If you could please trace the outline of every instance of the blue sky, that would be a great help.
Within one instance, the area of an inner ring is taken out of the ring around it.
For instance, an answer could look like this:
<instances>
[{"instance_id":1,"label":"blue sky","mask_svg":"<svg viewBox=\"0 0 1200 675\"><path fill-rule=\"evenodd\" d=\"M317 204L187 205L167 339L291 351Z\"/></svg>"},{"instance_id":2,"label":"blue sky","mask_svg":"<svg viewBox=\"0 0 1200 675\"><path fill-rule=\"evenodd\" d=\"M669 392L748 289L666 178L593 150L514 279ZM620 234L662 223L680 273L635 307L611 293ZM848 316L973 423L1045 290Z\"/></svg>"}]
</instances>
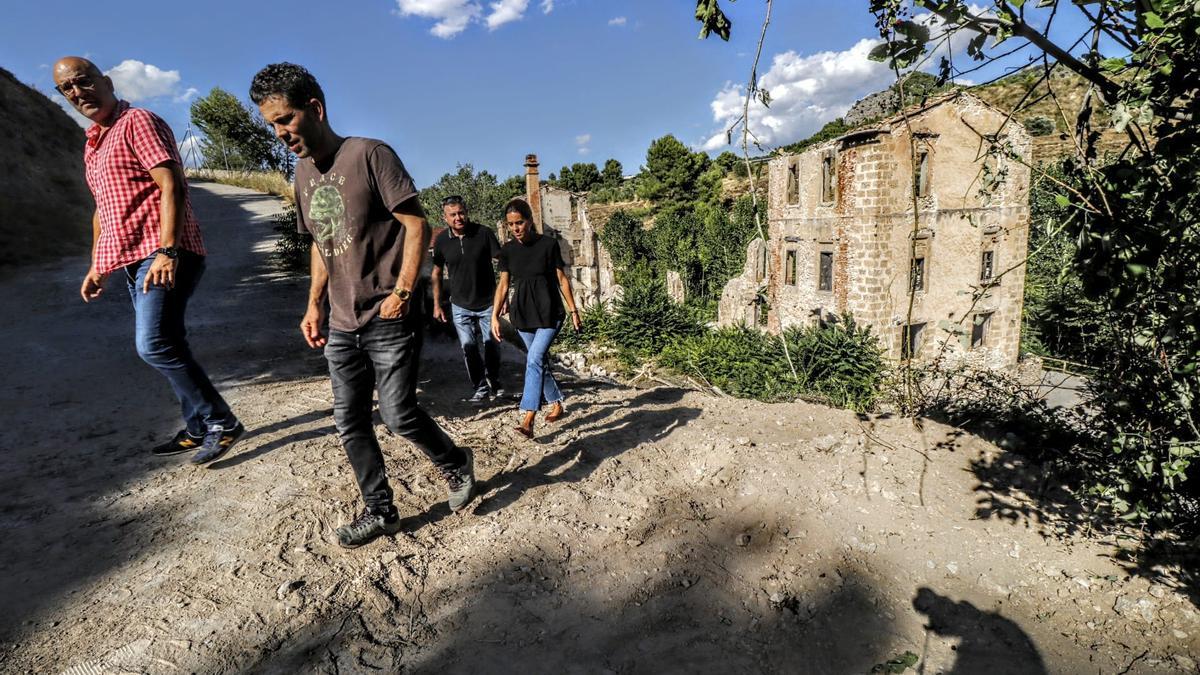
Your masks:
<instances>
[{"instance_id":1,"label":"blue sky","mask_svg":"<svg viewBox=\"0 0 1200 675\"><path fill-rule=\"evenodd\" d=\"M116 80L119 93L165 117L181 140L188 123L188 101L218 85L245 99L250 78L265 63L286 60L306 65L323 83L334 128L343 134L381 138L394 146L420 185L427 185L462 162L504 176L520 173L525 153L538 153L545 174L576 161L621 160L628 174L636 171L651 140L670 132L691 146L715 152L724 149L721 130L737 107L758 37L764 3L751 0L723 3L735 26L732 41L699 40L690 0L353 0L277 3L216 1L193 3L132 0L95 3L18 2L6 8L0 31L0 65L45 92L53 92L49 65L61 54L87 55ZM866 0L777 0L761 64L762 81L775 99L769 111L756 111L754 128L770 147L804 138L861 97L893 81L887 69L864 60L875 34Z\"/></svg>"}]
</instances>

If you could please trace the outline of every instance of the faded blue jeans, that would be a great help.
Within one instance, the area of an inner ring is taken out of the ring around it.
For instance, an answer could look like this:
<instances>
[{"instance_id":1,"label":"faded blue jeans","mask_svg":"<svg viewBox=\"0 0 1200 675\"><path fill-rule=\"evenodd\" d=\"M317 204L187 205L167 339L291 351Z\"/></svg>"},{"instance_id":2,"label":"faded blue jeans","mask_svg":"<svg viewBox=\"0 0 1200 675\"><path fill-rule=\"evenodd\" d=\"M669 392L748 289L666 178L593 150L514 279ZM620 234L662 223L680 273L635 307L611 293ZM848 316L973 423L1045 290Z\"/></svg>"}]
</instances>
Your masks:
<instances>
[{"instance_id":1,"label":"faded blue jeans","mask_svg":"<svg viewBox=\"0 0 1200 675\"><path fill-rule=\"evenodd\" d=\"M550 346L560 330L562 325L561 320L554 328L540 328L533 332L517 331L527 348L526 367L520 411L538 411L543 403L552 404L564 400L551 370L548 353Z\"/></svg>"},{"instance_id":2,"label":"faded blue jeans","mask_svg":"<svg viewBox=\"0 0 1200 675\"><path fill-rule=\"evenodd\" d=\"M451 303L451 312L453 321L463 353L469 378L476 393L494 393L501 388L499 379L500 359L500 350L491 330L491 306L479 310L472 310L460 307ZM480 356L480 342L483 346L483 357Z\"/></svg>"},{"instance_id":3,"label":"faded blue jeans","mask_svg":"<svg viewBox=\"0 0 1200 675\"><path fill-rule=\"evenodd\" d=\"M229 430L238 424L236 418L190 350L186 336L185 315L188 302L205 270L205 261L203 257L187 251L180 251L173 288L151 285L145 294L142 289L146 275L156 256L128 265L123 269L135 316L135 343L138 356L167 379L181 405L181 412L188 434L201 437L214 426Z\"/></svg>"}]
</instances>

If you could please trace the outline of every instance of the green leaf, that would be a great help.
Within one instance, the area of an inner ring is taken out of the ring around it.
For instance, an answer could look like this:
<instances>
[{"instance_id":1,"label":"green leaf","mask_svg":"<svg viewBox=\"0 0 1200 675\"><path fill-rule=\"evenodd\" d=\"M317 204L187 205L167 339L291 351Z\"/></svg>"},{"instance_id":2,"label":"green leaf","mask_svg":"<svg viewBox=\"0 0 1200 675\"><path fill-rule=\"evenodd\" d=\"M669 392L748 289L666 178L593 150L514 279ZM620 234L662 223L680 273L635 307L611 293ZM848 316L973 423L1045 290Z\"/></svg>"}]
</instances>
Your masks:
<instances>
[{"instance_id":1,"label":"green leaf","mask_svg":"<svg viewBox=\"0 0 1200 675\"><path fill-rule=\"evenodd\" d=\"M896 675L903 673L912 667L914 667L919 660L919 656L911 651L906 651L901 655L893 658L881 664L874 666L871 671L873 673L886 673Z\"/></svg>"},{"instance_id":2,"label":"green leaf","mask_svg":"<svg viewBox=\"0 0 1200 675\"><path fill-rule=\"evenodd\" d=\"M1054 201L1057 206L1061 208L1066 208L1070 206L1070 200L1067 196L1060 194L1055 194L1054 197Z\"/></svg>"},{"instance_id":3,"label":"green leaf","mask_svg":"<svg viewBox=\"0 0 1200 675\"><path fill-rule=\"evenodd\" d=\"M891 43L883 42L872 48L868 55L869 60L880 62L886 61L891 56Z\"/></svg>"},{"instance_id":4,"label":"green leaf","mask_svg":"<svg viewBox=\"0 0 1200 675\"><path fill-rule=\"evenodd\" d=\"M1154 12L1145 12L1142 16L1143 21L1145 26L1151 29L1160 29L1165 26L1165 22Z\"/></svg>"},{"instance_id":5,"label":"green leaf","mask_svg":"<svg viewBox=\"0 0 1200 675\"><path fill-rule=\"evenodd\" d=\"M1119 57L1114 57L1110 58L1107 58L1100 62L1100 66L1105 70L1112 73L1116 73L1119 72L1125 68L1126 63L1124 59Z\"/></svg>"}]
</instances>

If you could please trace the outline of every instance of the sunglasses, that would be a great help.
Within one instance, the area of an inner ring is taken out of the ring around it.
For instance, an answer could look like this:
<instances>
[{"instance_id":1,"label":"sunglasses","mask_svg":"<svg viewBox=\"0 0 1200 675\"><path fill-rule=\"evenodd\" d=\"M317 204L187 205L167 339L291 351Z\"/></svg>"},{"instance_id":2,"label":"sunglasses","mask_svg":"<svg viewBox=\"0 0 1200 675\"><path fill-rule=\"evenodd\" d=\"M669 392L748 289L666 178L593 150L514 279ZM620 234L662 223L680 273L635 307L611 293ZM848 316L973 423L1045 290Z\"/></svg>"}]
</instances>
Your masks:
<instances>
[{"instance_id":1,"label":"sunglasses","mask_svg":"<svg viewBox=\"0 0 1200 675\"><path fill-rule=\"evenodd\" d=\"M84 76L62 83L54 87L56 91L65 96L69 95L69 92L76 91L93 91L96 87L96 83L92 78Z\"/></svg>"}]
</instances>

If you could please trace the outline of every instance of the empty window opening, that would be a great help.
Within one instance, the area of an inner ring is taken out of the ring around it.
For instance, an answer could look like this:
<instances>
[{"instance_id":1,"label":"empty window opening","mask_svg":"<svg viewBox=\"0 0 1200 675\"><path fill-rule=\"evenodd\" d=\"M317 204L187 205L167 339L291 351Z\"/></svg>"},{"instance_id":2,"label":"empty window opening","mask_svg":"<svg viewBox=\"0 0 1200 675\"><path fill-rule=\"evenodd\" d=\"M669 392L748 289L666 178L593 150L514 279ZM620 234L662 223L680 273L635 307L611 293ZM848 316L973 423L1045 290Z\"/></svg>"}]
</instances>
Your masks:
<instances>
[{"instance_id":1,"label":"empty window opening","mask_svg":"<svg viewBox=\"0 0 1200 675\"><path fill-rule=\"evenodd\" d=\"M793 158L789 160L787 168L787 183L786 198L788 204L798 204L800 200L800 182L799 174L800 170L798 158Z\"/></svg>"},{"instance_id":2,"label":"empty window opening","mask_svg":"<svg viewBox=\"0 0 1200 675\"><path fill-rule=\"evenodd\" d=\"M822 156L822 169L821 198L822 202L833 202L835 198L836 175L835 156L831 153Z\"/></svg>"},{"instance_id":3,"label":"empty window opening","mask_svg":"<svg viewBox=\"0 0 1200 675\"><path fill-rule=\"evenodd\" d=\"M914 185L917 197L922 198L928 196L929 190L929 150L919 150L917 157L917 161L914 167Z\"/></svg>"},{"instance_id":4,"label":"empty window opening","mask_svg":"<svg viewBox=\"0 0 1200 675\"><path fill-rule=\"evenodd\" d=\"M991 281L994 276L994 268L995 258L994 251L984 251L981 256L980 277L980 281Z\"/></svg>"},{"instance_id":5,"label":"empty window opening","mask_svg":"<svg viewBox=\"0 0 1200 675\"><path fill-rule=\"evenodd\" d=\"M797 257L797 251L793 249L786 251L784 270L785 284L790 285L796 285L797 281L796 265Z\"/></svg>"},{"instance_id":6,"label":"empty window opening","mask_svg":"<svg viewBox=\"0 0 1200 675\"><path fill-rule=\"evenodd\" d=\"M833 285L833 271L834 260L832 251L821 251L819 254L818 271L818 291L832 291Z\"/></svg>"},{"instance_id":7,"label":"empty window opening","mask_svg":"<svg viewBox=\"0 0 1200 675\"><path fill-rule=\"evenodd\" d=\"M984 347L989 345L989 336L993 313L989 312L985 313L979 313L974 316L971 334L971 349Z\"/></svg>"},{"instance_id":8,"label":"empty window opening","mask_svg":"<svg viewBox=\"0 0 1200 675\"><path fill-rule=\"evenodd\" d=\"M926 259L923 257L913 257L910 275L910 289L913 291L924 291L926 288Z\"/></svg>"},{"instance_id":9,"label":"empty window opening","mask_svg":"<svg viewBox=\"0 0 1200 675\"><path fill-rule=\"evenodd\" d=\"M901 358L905 360L913 359L918 356L920 351L925 323L906 325L901 330Z\"/></svg>"}]
</instances>

